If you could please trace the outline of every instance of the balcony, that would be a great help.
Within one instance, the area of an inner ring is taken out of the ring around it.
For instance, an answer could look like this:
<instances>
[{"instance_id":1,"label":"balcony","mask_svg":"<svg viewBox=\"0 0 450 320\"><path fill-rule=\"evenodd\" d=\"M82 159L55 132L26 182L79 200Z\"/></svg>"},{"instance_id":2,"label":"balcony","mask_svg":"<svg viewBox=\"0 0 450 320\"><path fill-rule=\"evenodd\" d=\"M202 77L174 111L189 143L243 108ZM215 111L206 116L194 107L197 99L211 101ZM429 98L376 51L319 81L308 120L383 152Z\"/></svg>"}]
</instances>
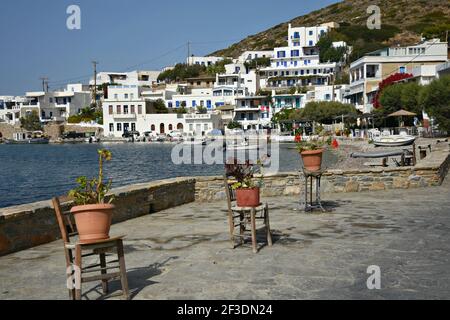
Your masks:
<instances>
[{"instance_id":1,"label":"balcony","mask_svg":"<svg viewBox=\"0 0 450 320\"><path fill-rule=\"evenodd\" d=\"M111 116L116 120L117 119L125 119L130 120L138 118L136 117L138 116L134 113L122 114L118 114L116 113Z\"/></svg>"}]
</instances>

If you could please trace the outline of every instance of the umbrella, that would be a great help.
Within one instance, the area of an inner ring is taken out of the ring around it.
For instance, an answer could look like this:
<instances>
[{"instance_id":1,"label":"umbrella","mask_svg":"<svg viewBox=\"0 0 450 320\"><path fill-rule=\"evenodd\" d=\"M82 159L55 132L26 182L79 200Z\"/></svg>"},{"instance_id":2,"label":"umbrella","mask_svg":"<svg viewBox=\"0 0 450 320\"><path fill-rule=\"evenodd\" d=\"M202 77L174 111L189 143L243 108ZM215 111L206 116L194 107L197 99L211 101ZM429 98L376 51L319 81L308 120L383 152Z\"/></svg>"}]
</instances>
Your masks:
<instances>
[{"instance_id":1,"label":"umbrella","mask_svg":"<svg viewBox=\"0 0 450 320\"><path fill-rule=\"evenodd\" d=\"M390 117L399 117L400 123L400 127L403 127L403 122L402 120L403 116L415 116L418 114L411 112L402 109L389 115L387 116Z\"/></svg>"},{"instance_id":2,"label":"umbrella","mask_svg":"<svg viewBox=\"0 0 450 320\"><path fill-rule=\"evenodd\" d=\"M415 116L418 114L411 112L410 112L402 109L389 115L387 116L390 117L394 117L411 116Z\"/></svg>"},{"instance_id":3,"label":"umbrella","mask_svg":"<svg viewBox=\"0 0 450 320\"><path fill-rule=\"evenodd\" d=\"M223 134L221 130L217 129L213 129L210 133L209 131L209 135L214 136L222 136Z\"/></svg>"}]
</instances>

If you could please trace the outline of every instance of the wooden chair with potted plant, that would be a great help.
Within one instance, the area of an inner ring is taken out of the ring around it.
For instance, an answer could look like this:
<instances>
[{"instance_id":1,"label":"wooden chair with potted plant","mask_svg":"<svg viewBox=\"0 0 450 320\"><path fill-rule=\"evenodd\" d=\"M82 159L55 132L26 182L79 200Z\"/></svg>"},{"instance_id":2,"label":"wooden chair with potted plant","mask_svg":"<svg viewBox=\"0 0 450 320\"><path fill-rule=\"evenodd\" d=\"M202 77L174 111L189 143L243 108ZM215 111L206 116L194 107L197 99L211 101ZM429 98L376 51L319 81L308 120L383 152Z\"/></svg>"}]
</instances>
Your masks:
<instances>
[{"instance_id":1,"label":"wooden chair with potted plant","mask_svg":"<svg viewBox=\"0 0 450 320\"><path fill-rule=\"evenodd\" d=\"M109 233L114 207L111 203L114 199L109 197L109 202L105 203L106 195L112 183L103 184L103 161L111 160L111 153L106 150L99 150L99 178L88 181L84 176L77 179L79 186L70 192L69 197L77 204L69 211L64 211L59 198L53 198L53 204L58 224L64 244L64 248L66 264L67 283L69 291L69 298L76 300L81 300L83 283L95 281L101 281L104 295L108 293L108 280L117 279L121 281L123 297L129 300L129 293L125 262L123 246L123 236L111 238ZM89 265L85 265L84 260L89 257L98 256L98 261ZM117 255L117 259L108 261L108 257Z\"/></svg>"},{"instance_id":2,"label":"wooden chair with potted plant","mask_svg":"<svg viewBox=\"0 0 450 320\"><path fill-rule=\"evenodd\" d=\"M256 231L257 231L256 221L262 221L264 226L268 245L272 247L272 240L269 215L269 205L260 203L260 189L262 182L262 175L258 182L255 182L254 174L259 170L260 165L251 165L248 161L244 164L239 164L236 159L231 160L225 166L224 184L227 201L230 238L233 250L236 246L236 238L238 238L241 245L245 242L246 232L250 230L252 242L252 248L254 253L258 252Z\"/></svg>"}]
</instances>

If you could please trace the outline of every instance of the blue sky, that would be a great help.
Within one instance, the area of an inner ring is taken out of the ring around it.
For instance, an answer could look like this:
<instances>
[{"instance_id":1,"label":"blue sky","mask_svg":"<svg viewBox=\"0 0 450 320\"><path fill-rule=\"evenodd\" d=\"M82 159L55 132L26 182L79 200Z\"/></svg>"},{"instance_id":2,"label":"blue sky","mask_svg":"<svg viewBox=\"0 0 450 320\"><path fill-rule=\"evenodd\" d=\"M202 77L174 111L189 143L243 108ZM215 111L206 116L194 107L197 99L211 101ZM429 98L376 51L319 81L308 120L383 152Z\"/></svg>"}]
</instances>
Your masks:
<instances>
[{"instance_id":1,"label":"blue sky","mask_svg":"<svg viewBox=\"0 0 450 320\"><path fill-rule=\"evenodd\" d=\"M39 77L44 76L50 77L50 89L56 89L68 82L87 82L92 70L90 62L94 59L99 61L98 71L125 71L129 69L158 70L165 66L184 61L187 55L187 42L192 41L192 54L204 55L225 47L246 37L293 18L336 2L336 0L279 0L275 1L239 0L217 1L212 0L170 1L128 0L1 0L0 5L0 95L23 95L26 91L41 90ZM66 29L67 7L73 4L81 7L81 30L70 30Z\"/></svg>"}]
</instances>

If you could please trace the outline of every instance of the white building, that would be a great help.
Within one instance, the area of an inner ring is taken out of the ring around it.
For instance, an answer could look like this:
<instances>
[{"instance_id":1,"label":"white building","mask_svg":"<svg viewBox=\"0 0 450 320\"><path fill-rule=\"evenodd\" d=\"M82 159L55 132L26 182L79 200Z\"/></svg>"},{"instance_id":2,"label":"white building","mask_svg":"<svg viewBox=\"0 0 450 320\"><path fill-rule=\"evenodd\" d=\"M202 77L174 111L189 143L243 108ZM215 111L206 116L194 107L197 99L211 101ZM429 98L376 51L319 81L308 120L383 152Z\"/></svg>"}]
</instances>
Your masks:
<instances>
[{"instance_id":1,"label":"white building","mask_svg":"<svg viewBox=\"0 0 450 320\"><path fill-rule=\"evenodd\" d=\"M125 132L130 131L164 133L168 133L174 130L179 130L191 135L199 135L206 134L216 128L221 128L220 116L215 114L178 114L174 113L162 114L155 113L154 104L154 99L147 99L140 95L142 89L136 86L111 86L109 89L110 94L103 104L104 135L120 138Z\"/></svg>"},{"instance_id":2,"label":"white building","mask_svg":"<svg viewBox=\"0 0 450 320\"><path fill-rule=\"evenodd\" d=\"M271 102L266 96L248 96L236 98L236 106L234 110L234 121L239 122L244 130L256 129L257 130L270 126L271 118L270 108Z\"/></svg>"},{"instance_id":3,"label":"white building","mask_svg":"<svg viewBox=\"0 0 450 320\"><path fill-rule=\"evenodd\" d=\"M5 122L11 124L15 124L19 122L21 115L21 108L28 103L27 99L25 97L5 96L0 96L0 122Z\"/></svg>"},{"instance_id":4,"label":"white building","mask_svg":"<svg viewBox=\"0 0 450 320\"><path fill-rule=\"evenodd\" d=\"M91 99L91 93L88 91L81 91L87 87L79 84L69 84L65 90L50 92L26 92L27 103L22 105L21 110L21 114L29 113L34 110L37 111L42 122L56 121L60 121L62 122L67 120L69 116L78 114L84 108L90 105Z\"/></svg>"},{"instance_id":5,"label":"white building","mask_svg":"<svg viewBox=\"0 0 450 320\"><path fill-rule=\"evenodd\" d=\"M373 105L373 99L378 90L380 82L392 75L398 73L406 73L413 74L415 69L416 75L420 75L423 71L423 80L426 84L435 67L447 61L448 53L448 44L437 39L432 40L424 41L416 45L404 47L396 47L388 48L370 53L351 64L350 69L350 88L348 97L355 106L360 110L364 112L371 112Z\"/></svg>"},{"instance_id":6,"label":"white building","mask_svg":"<svg viewBox=\"0 0 450 320\"><path fill-rule=\"evenodd\" d=\"M134 71L121 73L119 72L101 72L97 73L97 85L109 84L124 85L132 85L137 86L150 87L157 82L158 75L162 72L158 71L147 71L138 70ZM91 79L89 84L92 86L94 85L94 81L95 80Z\"/></svg>"},{"instance_id":7,"label":"white building","mask_svg":"<svg viewBox=\"0 0 450 320\"><path fill-rule=\"evenodd\" d=\"M273 54L274 54L273 50L267 51L246 51L241 54L238 58L238 62L243 63L260 58L273 58Z\"/></svg>"},{"instance_id":8,"label":"white building","mask_svg":"<svg viewBox=\"0 0 450 320\"><path fill-rule=\"evenodd\" d=\"M187 62L188 65L201 65L206 67L216 64L216 63L224 60L226 58L222 57L210 56L209 57L195 56L190 56L192 57L188 57L186 62Z\"/></svg>"},{"instance_id":9,"label":"white building","mask_svg":"<svg viewBox=\"0 0 450 320\"><path fill-rule=\"evenodd\" d=\"M288 46L275 48L270 67L260 69L267 79L265 84L268 89L275 89L304 86L329 85L337 70L337 63L320 63L319 50L317 47L317 43L322 35L326 34L330 28L329 26L299 27L294 28L289 24L288 35Z\"/></svg>"}]
</instances>

